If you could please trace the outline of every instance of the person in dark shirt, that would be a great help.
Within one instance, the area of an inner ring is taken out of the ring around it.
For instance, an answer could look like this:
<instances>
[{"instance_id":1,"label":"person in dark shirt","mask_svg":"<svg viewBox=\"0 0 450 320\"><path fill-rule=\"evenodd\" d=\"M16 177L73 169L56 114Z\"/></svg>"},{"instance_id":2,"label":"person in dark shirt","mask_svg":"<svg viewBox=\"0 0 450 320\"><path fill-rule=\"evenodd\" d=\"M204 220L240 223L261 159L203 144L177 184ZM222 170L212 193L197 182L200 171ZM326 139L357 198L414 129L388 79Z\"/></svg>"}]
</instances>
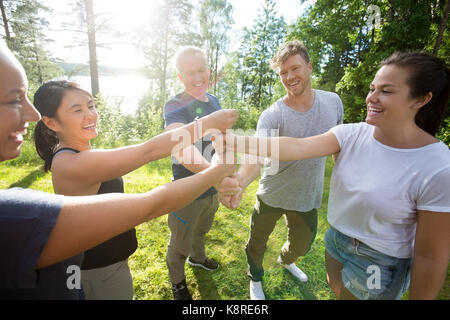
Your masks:
<instances>
[{"instance_id":1,"label":"person in dark shirt","mask_svg":"<svg viewBox=\"0 0 450 320\"><path fill-rule=\"evenodd\" d=\"M167 251L166 258L173 294L175 300L191 300L192 297L187 287L184 266L187 259L189 265L202 268L210 271L218 269L219 265L214 259L207 257L205 250L206 233L211 229L215 213L219 206L217 195L218 184L215 188L211 188L187 206L168 215L168 223L171 233ZM164 108L164 116L166 131L173 130L193 121L197 121L208 115L221 109L218 99L207 92L209 84L210 73L204 52L196 47L182 47L176 55L176 65L178 76L184 87L184 91L167 102ZM214 152L209 135L208 136L200 140L196 144L185 149L179 154L175 154L172 159L173 180L179 180L193 175L209 167L212 156Z\"/></svg>"}]
</instances>

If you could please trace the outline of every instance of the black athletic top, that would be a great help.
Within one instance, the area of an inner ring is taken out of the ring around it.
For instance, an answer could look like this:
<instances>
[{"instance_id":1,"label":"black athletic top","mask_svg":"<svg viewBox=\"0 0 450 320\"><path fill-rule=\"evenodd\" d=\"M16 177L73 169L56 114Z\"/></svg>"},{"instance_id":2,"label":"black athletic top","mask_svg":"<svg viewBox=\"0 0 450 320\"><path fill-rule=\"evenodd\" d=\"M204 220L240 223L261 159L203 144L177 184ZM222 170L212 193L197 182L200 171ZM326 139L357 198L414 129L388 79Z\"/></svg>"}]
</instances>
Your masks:
<instances>
[{"instance_id":1,"label":"black athletic top","mask_svg":"<svg viewBox=\"0 0 450 320\"><path fill-rule=\"evenodd\" d=\"M136 251L138 243L137 242L135 227L89 250L84 253L84 258L81 269L85 270L90 269L105 267L126 259ZM123 181L122 176L113 180L102 182L98 191L97 194L116 193L124 193ZM69 148L61 148L53 154L53 158L57 154L63 151L78 153L80 151Z\"/></svg>"}]
</instances>

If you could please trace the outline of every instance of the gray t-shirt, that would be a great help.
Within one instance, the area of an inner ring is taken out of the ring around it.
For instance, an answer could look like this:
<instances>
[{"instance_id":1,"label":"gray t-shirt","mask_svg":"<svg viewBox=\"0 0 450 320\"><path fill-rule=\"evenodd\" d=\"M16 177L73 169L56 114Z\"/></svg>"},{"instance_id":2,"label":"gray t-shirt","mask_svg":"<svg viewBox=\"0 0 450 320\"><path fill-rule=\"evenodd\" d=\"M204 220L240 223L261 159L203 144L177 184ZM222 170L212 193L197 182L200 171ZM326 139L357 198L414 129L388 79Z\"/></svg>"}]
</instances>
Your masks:
<instances>
[{"instance_id":1,"label":"gray t-shirt","mask_svg":"<svg viewBox=\"0 0 450 320\"><path fill-rule=\"evenodd\" d=\"M324 173L326 157L303 160L282 162L265 161L265 166L256 195L260 197L262 201L272 207L295 211L306 212L321 206L323 190ZM262 137L275 136L286 136L300 138L318 135L326 132L333 127L343 122L343 103L336 93L319 90L314 90L315 96L313 105L308 112L299 112L289 107L280 99L262 113L258 122L256 136Z\"/></svg>"}]
</instances>

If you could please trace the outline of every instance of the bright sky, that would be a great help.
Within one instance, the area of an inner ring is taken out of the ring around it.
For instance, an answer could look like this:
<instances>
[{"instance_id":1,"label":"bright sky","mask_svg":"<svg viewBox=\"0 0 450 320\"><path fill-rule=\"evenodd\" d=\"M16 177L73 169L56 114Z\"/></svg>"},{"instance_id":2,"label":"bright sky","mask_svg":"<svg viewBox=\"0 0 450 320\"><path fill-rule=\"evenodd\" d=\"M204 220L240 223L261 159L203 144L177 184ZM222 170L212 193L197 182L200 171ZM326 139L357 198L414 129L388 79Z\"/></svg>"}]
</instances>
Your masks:
<instances>
[{"instance_id":1,"label":"bright sky","mask_svg":"<svg viewBox=\"0 0 450 320\"><path fill-rule=\"evenodd\" d=\"M147 22L155 12L153 8L155 0L128 0L125 2L122 0L94 0L99 12L107 12L110 24L118 27L122 30L135 30ZM130 45L114 45L107 49L98 49L98 59L100 64L118 67L139 67L142 63L142 58L138 50ZM50 32L48 37L56 41L49 46L49 50L54 58L60 58L66 61L87 63L88 59L88 52L87 47L82 49L70 47L73 43L72 34L65 32ZM235 25L233 26L233 30L239 30L246 26L250 28L258 14L258 10L261 6L264 0L227 0L233 5ZM43 0L47 5L55 11L49 19L51 29L57 30L61 29L60 24L66 22L71 19L76 20L70 17L71 7L68 5L71 0ZM287 23L293 22L313 0L309 0L301 6L299 0L277 0L277 10L279 15L283 15ZM194 4L198 4L198 0L191 0Z\"/></svg>"}]
</instances>

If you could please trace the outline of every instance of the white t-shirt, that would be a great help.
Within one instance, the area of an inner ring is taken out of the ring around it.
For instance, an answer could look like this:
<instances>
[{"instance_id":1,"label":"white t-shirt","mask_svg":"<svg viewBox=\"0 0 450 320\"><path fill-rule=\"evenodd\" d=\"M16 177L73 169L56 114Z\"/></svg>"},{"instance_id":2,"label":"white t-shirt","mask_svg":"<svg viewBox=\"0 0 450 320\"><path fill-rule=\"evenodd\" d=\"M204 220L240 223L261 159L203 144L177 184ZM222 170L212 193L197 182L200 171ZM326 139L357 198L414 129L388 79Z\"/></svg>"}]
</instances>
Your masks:
<instances>
[{"instance_id":1,"label":"white t-shirt","mask_svg":"<svg viewBox=\"0 0 450 320\"><path fill-rule=\"evenodd\" d=\"M321 207L326 157L292 161L277 161L271 160L266 163L264 173L259 182L259 187L256 193L264 203L272 207L296 211L305 212ZM256 136L260 137L277 136L285 136L299 138L309 137L327 132L333 127L343 122L343 108L342 101L336 93L314 89L315 95L314 102L310 110L301 113L287 106L281 98L262 113L258 122Z\"/></svg>"},{"instance_id":2,"label":"white t-shirt","mask_svg":"<svg viewBox=\"0 0 450 320\"><path fill-rule=\"evenodd\" d=\"M340 125L331 129L339 142L341 150L335 165L330 183L330 192L328 206L328 220L331 226L347 236L355 238L384 254L399 258L412 258L414 241L417 220L416 215L417 209L438 212L450 212L450 152L448 147L441 142L414 149L397 149L382 144L373 137L374 127L366 123Z\"/></svg>"}]
</instances>

